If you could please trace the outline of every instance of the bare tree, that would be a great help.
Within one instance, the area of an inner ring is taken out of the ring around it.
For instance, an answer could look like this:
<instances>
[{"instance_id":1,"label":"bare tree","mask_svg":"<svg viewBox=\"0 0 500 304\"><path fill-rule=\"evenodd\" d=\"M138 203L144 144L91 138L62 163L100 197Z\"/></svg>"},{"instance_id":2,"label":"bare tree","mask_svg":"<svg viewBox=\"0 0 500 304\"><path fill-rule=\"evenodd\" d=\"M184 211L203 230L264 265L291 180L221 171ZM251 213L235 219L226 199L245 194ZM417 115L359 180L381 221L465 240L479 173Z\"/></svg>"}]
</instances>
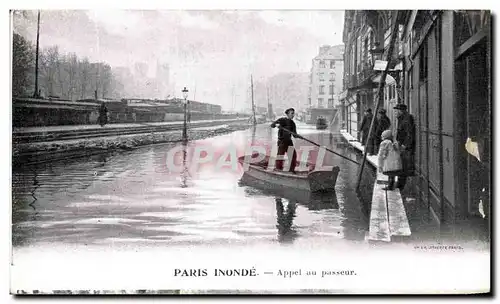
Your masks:
<instances>
[{"instance_id":1,"label":"bare tree","mask_svg":"<svg viewBox=\"0 0 500 304\"><path fill-rule=\"evenodd\" d=\"M12 66L12 92L13 96L17 96L28 95L34 80L34 51L33 47L25 38L18 34L14 33L13 38L13 48L12 53L13 57Z\"/></svg>"},{"instance_id":2,"label":"bare tree","mask_svg":"<svg viewBox=\"0 0 500 304\"><path fill-rule=\"evenodd\" d=\"M157 92L154 80L142 75L135 76L126 68L120 68L112 69L109 64L89 62L88 58L79 59L75 53L66 54L60 54L58 46L53 46L39 51L39 86L44 96L60 96L72 100L76 98L84 99L94 95L94 90L98 91L99 96L106 98L119 98L129 95L135 95L153 98ZM33 90L35 74L35 47L19 33L13 33L13 67L12 90L13 96L26 96L33 95Z\"/></svg>"},{"instance_id":3,"label":"bare tree","mask_svg":"<svg viewBox=\"0 0 500 304\"><path fill-rule=\"evenodd\" d=\"M42 51L40 55L41 68L40 68L42 76L44 80L45 84L45 88L48 92L47 91L48 95L55 95L55 85L58 66L59 56L58 46L54 46L49 48Z\"/></svg>"},{"instance_id":4,"label":"bare tree","mask_svg":"<svg viewBox=\"0 0 500 304\"><path fill-rule=\"evenodd\" d=\"M68 56L66 64L66 70L67 76L66 80L68 84L68 91L67 93L68 99L72 100L76 89L76 85L78 78L78 59L75 53L70 53Z\"/></svg>"},{"instance_id":5,"label":"bare tree","mask_svg":"<svg viewBox=\"0 0 500 304\"><path fill-rule=\"evenodd\" d=\"M57 89L58 95L64 98L68 98L67 91L68 82L67 81L67 73L66 69L67 61L67 56L65 55L61 55L56 62L56 66L57 72L56 70L57 80Z\"/></svg>"},{"instance_id":6,"label":"bare tree","mask_svg":"<svg viewBox=\"0 0 500 304\"><path fill-rule=\"evenodd\" d=\"M79 66L80 78L79 76L81 91L81 99L84 99L87 95L87 88L89 87L90 73L90 64L88 60L88 58L84 58L83 61L80 62Z\"/></svg>"},{"instance_id":7,"label":"bare tree","mask_svg":"<svg viewBox=\"0 0 500 304\"><path fill-rule=\"evenodd\" d=\"M109 97L113 75L112 74L111 68L112 67L107 64L103 64L103 65L101 69L101 87L102 97L104 98Z\"/></svg>"}]
</instances>

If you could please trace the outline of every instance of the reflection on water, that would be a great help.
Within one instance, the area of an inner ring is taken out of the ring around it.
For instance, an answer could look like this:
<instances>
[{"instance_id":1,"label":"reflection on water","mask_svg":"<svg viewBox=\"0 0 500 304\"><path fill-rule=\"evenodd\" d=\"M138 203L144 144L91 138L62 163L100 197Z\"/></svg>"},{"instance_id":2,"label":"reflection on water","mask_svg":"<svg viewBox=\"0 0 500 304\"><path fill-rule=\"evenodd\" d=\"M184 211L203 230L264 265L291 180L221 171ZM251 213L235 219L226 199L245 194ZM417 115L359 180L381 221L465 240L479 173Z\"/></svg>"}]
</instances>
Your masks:
<instances>
[{"instance_id":1,"label":"reflection on water","mask_svg":"<svg viewBox=\"0 0 500 304\"><path fill-rule=\"evenodd\" d=\"M251 176L244 174L240 180L240 186L245 187L245 193L250 196L259 193L260 195L264 195L277 197L295 201L307 208L309 210L339 209L336 192L334 191L313 193L308 191L303 191L285 187L277 187L264 181L256 179Z\"/></svg>"},{"instance_id":2,"label":"reflection on water","mask_svg":"<svg viewBox=\"0 0 500 304\"><path fill-rule=\"evenodd\" d=\"M292 227L296 209L297 205L294 201L289 201L287 205L286 212L283 203L283 199L279 197L275 197L276 204L277 222L278 234L278 238L279 242L291 242L297 237L297 233Z\"/></svg>"},{"instance_id":3,"label":"reflection on water","mask_svg":"<svg viewBox=\"0 0 500 304\"><path fill-rule=\"evenodd\" d=\"M181 183L181 188L184 188L188 187L187 182L187 178L188 180L189 173L187 165L187 141L183 141L182 144L182 164Z\"/></svg>"},{"instance_id":4,"label":"reflection on water","mask_svg":"<svg viewBox=\"0 0 500 304\"><path fill-rule=\"evenodd\" d=\"M337 181L336 190L330 193L316 194L298 192L293 189L268 189L259 181L249 181L242 177L242 170L218 169L212 164L206 164L194 172L186 170L190 165L190 158L186 149L198 145L206 145L222 150L231 145L239 146L239 156L248 143L267 146L276 145L277 131L266 124L247 130L189 143L182 147L182 171L174 172L166 166L167 152L180 144L166 144L139 148L134 150L13 169L13 241L15 246L35 245L41 243L74 243L92 245L110 245L115 246L124 244L171 245L220 244L294 243L298 240L319 238L337 244L354 240L363 240L368 227L368 203L371 198L373 172L365 169L360 192L353 191L357 175L357 166L332 154L325 155L325 165L335 165L341 168ZM298 132L305 137L358 160L359 156L343 144L340 135L318 130L314 127L298 123ZM295 140L296 146L309 145L305 141Z\"/></svg>"}]
</instances>

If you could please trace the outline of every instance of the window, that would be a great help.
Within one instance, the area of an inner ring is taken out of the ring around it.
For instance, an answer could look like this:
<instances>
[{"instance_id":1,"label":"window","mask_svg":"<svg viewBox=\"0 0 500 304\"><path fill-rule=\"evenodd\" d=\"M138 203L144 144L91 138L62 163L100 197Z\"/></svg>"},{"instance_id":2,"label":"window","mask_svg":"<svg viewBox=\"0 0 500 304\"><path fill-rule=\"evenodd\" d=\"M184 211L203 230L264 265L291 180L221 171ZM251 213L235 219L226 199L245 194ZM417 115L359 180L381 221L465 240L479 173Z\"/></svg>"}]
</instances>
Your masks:
<instances>
[{"instance_id":1,"label":"window","mask_svg":"<svg viewBox=\"0 0 500 304\"><path fill-rule=\"evenodd\" d=\"M335 69L335 60L330 60L330 69Z\"/></svg>"},{"instance_id":2,"label":"window","mask_svg":"<svg viewBox=\"0 0 500 304\"><path fill-rule=\"evenodd\" d=\"M404 25L400 25L402 24L398 25L398 42L399 46L398 51L398 55L403 55L403 43Z\"/></svg>"},{"instance_id":3,"label":"window","mask_svg":"<svg viewBox=\"0 0 500 304\"><path fill-rule=\"evenodd\" d=\"M325 86L324 85L320 85L319 88L319 94L321 95L325 94L324 93Z\"/></svg>"},{"instance_id":4,"label":"window","mask_svg":"<svg viewBox=\"0 0 500 304\"><path fill-rule=\"evenodd\" d=\"M308 104L311 105L311 98L308 98Z\"/></svg>"},{"instance_id":5,"label":"window","mask_svg":"<svg viewBox=\"0 0 500 304\"><path fill-rule=\"evenodd\" d=\"M370 31L368 37L367 57L367 61L369 65L373 65L373 57L371 52L370 52L374 47L374 41L373 43L374 36L372 31Z\"/></svg>"},{"instance_id":6,"label":"window","mask_svg":"<svg viewBox=\"0 0 500 304\"><path fill-rule=\"evenodd\" d=\"M363 49L364 53L363 60L365 63L368 62L368 58L369 44L369 39L368 35L365 39L364 44L364 51Z\"/></svg>"},{"instance_id":7,"label":"window","mask_svg":"<svg viewBox=\"0 0 500 304\"><path fill-rule=\"evenodd\" d=\"M408 91L408 98L407 103L409 111L411 109L412 99L413 83L413 69L411 68L408 72L408 82L409 86Z\"/></svg>"},{"instance_id":8,"label":"window","mask_svg":"<svg viewBox=\"0 0 500 304\"><path fill-rule=\"evenodd\" d=\"M357 62L356 66L358 67L358 71L357 71L359 74L360 67L359 69L361 62L361 43L362 45L361 37L358 37L357 40L357 54L356 59L357 57Z\"/></svg>"},{"instance_id":9,"label":"window","mask_svg":"<svg viewBox=\"0 0 500 304\"><path fill-rule=\"evenodd\" d=\"M322 72L320 73L319 74L319 81L324 81L325 80L324 77L324 73Z\"/></svg>"},{"instance_id":10,"label":"window","mask_svg":"<svg viewBox=\"0 0 500 304\"><path fill-rule=\"evenodd\" d=\"M318 98L318 108L324 107L323 106L323 98Z\"/></svg>"},{"instance_id":11,"label":"window","mask_svg":"<svg viewBox=\"0 0 500 304\"><path fill-rule=\"evenodd\" d=\"M423 82L427 81L427 69L428 71L427 62L428 64L427 55L428 52L427 47L427 43L425 40L422 44L422 46L419 57L419 64L420 68L419 73L419 82Z\"/></svg>"},{"instance_id":12,"label":"window","mask_svg":"<svg viewBox=\"0 0 500 304\"><path fill-rule=\"evenodd\" d=\"M330 95L334 94L334 85L329 85L329 93Z\"/></svg>"},{"instance_id":13,"label":"window","mask_svg":"<svg viewBox=\"0 0 500 304\"><path fill-rule=\"evenodd\" d=\"M413 80L413 68L410 68L408 72L408 82L409 90L412 90L414 85Z\"/></svg>"},{"instance_id":14,"label":"window","mask_svg":"<svg viewBox=\"0 0 500 304\"><path fill-rule=\"evenodd\" d=\"M328 98L328 108L333 108L334 105L333 100L331 97L329 100Z\"/></svg>"},{"instance_id":15,"label":"window","mask_svg":"<svg viewBox=\"0 0 500 304\"><path fill-rule=\"evenodd\" d=\"M350 65L350 73L352 76L355 72L355 47L354 42L351 46L351 51L350 56L351 54Z\"/></svg>"},{"instance_id":16,"label":"window","mask_svg":"<svg viewBox=\"0 0 500 304\"><path fill-rule=\"evenodd\" d=\"M476 11L478 10L462 11L455 11L454 14L455 30L457 33L457 39L454 39L455 44L455 48L459 47L464 43L471 37L478 32L485 29L489 26L490 18L490 12L486 10Z\"/></svg>"},{"instance_id":17,"label":"window","mask_svg":"<svg viewBox=\"0 0 500 304\"><path fill-rule=\"evenodd\" d=\"M368 49L370 50L374 48L374 35L373 31L370 31L369 36L369 45Z\"/></svg>"},{"instance_id":18,"label":"window","mask_svg":"<svg viewBox=\"0 0 500 304\"><path fill-rule=\"evenodd\" d=\"M320 60L320 68L325 68L326 66L325 65L325 61L324 60Z\"/></svg>"}]
</instances>

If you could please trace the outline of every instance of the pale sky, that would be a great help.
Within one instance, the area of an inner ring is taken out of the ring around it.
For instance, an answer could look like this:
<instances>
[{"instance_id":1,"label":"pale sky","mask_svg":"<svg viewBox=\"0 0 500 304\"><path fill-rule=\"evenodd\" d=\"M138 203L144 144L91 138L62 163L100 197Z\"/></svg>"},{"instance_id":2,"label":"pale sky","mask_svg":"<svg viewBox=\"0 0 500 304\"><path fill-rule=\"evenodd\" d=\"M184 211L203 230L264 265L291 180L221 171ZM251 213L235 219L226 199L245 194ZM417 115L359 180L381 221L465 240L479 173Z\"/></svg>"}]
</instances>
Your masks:
<instances>
[{"instance_id":1,"label":"pale sky","mask_svg":"<svg viewBox=\"0 0 500 304\"><path fill-rule=\"evenodd\" d=\"M150 67L150 76L154 76L157 61L168 63L171 69L170 78L174 82L179 95L185 85L192 93L196 84L196 99L229 107L232 103L231 91L234 84L237 103L245 103L250 81L250 73L257 80L262 80L280 72L309 72L312 58L317 55L319 46L325 44L334 45L341 44L344 12L332 10L301 11L272 10L234 11L208 10L202 11L186 10L182 11L164 10L101 10L85 11L41 10L41 22L40 43L42 47L57 45L62 53L74 52L80 57L87 57L92 61L105 61L113 67L124 66L133 67L134 62L146 62ZM32 41L36 39L36 12L30 11L28 20L14 17L14 29Z\"/></svg>"}]
</instances>

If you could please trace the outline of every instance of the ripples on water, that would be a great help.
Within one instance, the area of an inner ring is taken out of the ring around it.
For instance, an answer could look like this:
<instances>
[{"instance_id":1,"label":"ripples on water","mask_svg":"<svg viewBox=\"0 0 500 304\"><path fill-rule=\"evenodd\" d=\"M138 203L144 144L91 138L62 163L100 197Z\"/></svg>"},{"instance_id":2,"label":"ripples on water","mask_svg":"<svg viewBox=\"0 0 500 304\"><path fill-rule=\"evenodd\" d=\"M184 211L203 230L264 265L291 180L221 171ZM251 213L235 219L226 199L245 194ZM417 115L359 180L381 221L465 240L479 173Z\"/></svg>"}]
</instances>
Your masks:
<instances>
[{"instance_id":1,"label":"ripples on water","mask_svg":"<svg viewBox=\"0 0 500 304\"><path fill-rule=\"evenodd\" d=\"M73 243L93 245L142 244L194 245L199 244L252 244L280 242L284 244L292 244L302 240L315 240L339 245L354 241L363 241L368 228L368 203L371 198L373 175L372 168L366 168L360 193L354 191L358 170L357 166L334 155L327 153L325 160L326 165L338 165L341 169L334 194L310 195L282 189L277 190L267 189L259 181L241 180L241 171L215 170L213 165L202 166L199 172L185 174L168 172L165 168L166 152L175 147L172 143L139 148L135 150L15 169L13 175L13 241L15 246L31 245L41 243ZM250 142L275 146L277 129L272 130L266 125L260 125L255 132L248 130L191 143L209 145L221 151L229 145L237 145L239 155ZM316 130L311 126L298 124L299 132L306 137L353 158L360 159L343 141L340 135ZM296 139L297 147L308 143Z\"/></svg>"}]
</instances>

